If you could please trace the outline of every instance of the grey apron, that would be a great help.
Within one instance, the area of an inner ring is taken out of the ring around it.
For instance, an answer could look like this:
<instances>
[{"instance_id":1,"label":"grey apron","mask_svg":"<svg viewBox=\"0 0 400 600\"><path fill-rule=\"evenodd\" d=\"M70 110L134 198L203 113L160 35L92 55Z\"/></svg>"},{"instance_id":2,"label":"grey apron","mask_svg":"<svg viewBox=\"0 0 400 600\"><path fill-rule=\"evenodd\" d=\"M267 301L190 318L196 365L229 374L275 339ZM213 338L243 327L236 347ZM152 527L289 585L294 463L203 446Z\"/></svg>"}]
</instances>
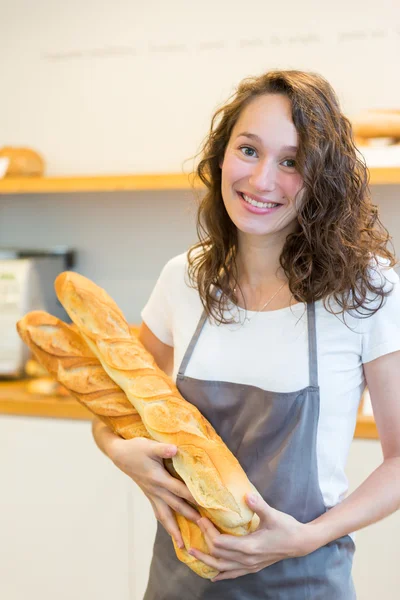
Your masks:
<instances>
[{"instance_id":1,"label":"grey apron","mask_svg":"<svg viewBox=\"0 0 400 600\"><path fill-rule=\"evenodd\" d=\"M292 516L302 523L312 521L326 511L318 480L316 447L320 400L318 382L315 312L315 304L307 305L309 360L309 386L301 390L287 393L270 392L253 386L222 381L199 380L185 376L186 369L207 317L204 311L185 354L177 376L177 387L184 398L195 405L210 422L239 461L249 478L269 505ZM148 586L143 600L355 600L355 594L351 573L355 545L347 534L304 557L282 560L256 573L214 583L200 577L177 559L170 536L158 522Z\"/></svg>"}]
</instances>

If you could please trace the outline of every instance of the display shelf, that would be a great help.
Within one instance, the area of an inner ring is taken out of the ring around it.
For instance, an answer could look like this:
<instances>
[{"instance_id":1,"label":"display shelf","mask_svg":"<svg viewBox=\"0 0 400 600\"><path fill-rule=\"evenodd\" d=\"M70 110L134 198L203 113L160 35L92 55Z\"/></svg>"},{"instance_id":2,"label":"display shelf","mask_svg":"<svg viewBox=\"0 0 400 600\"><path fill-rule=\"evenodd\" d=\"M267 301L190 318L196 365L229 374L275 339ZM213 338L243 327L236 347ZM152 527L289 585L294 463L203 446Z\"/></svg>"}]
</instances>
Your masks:
<instances>
[{"instance_id":1,"label":"display shelf","mask_svg":"<svg viewBox=\"0 0 400 600\"><path fill-rule=\"evenodd\" d=\"M93 419L93 414L72 397L54 396L48 396L29 393L26 388L26 382L22 381L16 382L0 382L0 414L33 416L36 417L50 417L72 419L89 420ZM378 439L376 426L373 417L367 416L360 414L357 420L357 424L354 438L373 439Z\"/></svg>"},{"instance_id":2,"label":"display shelf","mask_svg":"<svg viewBox=\"0 0 400 600\"><path fill-rule=\"evenodd\" d=\"M370 185L393 185L400 184L400 167L377 167L369 169L370 177Z\"/></svg>"},{"instance_id":3,"label":"display shelf","mask_svg":"<svg viewBox=\"0 0 400 600\"><path fill-rule=\"evenodd\" d=\"M74 398L67 396L55 396L39 394L34 394L27 391L27 380L23 381L14 381L0 382L0 414L29 416L38 417L49 417L73 419L86 420L94 418L92 414Z\"/></svg>"},{"instance_id":4,"label":"display shelf","mask_svg":"<svg viewBox=\"0 0 400 600\"><path fill-rule=\"evenodd\" d=\"M373 417L364 415L358 415L355 433L355 438L370 439L379 439L379 437L375 421Z\"/></svg>"},{"instance_id":5,"label":"display shelf","mask_svg":"<svg viewBox=\"0 0 400 600\"><path fill-rule=\"evenodd\" d=\"M152 174L68 177L43 177L5 178L0 180L0 194L32 194L55 193L93 192L138 191L149 190L153 191L180 190L189 190L203 185L197 177L191 174L164 173L166 174ZM370 185L381 185L400 184L400 167L370 168Z\"/></svg>"},{"instance_id":6,"label":"display shelf","mask_svg":"<svg viewBox=\"0 0 400 600\"><path fill-rule=\"evenodd\" d=\"M5 178L0 180L0 194L27 194L93 192L100 192L162 190L192 190L194 177L188 174L171 174L116 175L108 176L68 177L41 177ZM195 179L194 186L199 186Z\"/></svg>"}]
</instances>

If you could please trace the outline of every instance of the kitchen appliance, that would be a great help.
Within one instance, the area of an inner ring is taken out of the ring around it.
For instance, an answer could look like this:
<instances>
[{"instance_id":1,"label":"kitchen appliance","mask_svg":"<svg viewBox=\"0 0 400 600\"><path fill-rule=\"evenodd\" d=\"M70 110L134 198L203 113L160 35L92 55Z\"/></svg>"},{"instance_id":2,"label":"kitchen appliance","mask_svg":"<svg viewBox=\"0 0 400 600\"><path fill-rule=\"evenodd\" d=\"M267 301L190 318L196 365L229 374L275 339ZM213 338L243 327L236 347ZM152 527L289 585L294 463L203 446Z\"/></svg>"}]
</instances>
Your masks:
<instances>
[{"instance_id":1,"label":"kitchen appliance","mask_svg":"<svg viewBox=\"0 0 400 600\"><path fill-rule=\"evenodd\" d=\"M30 355L30 351L20 338L16 330L16 322L28 312L35 310L44 310L65 321L70 322L69 318L56 296L54 290L54 280L60 272L72 269L75 263L75 251L64 246L58 246L51 249L32 249L8 248L0 247L0 378L17 378L23 375L25 364Z\"/></svg>"}]
</instances>

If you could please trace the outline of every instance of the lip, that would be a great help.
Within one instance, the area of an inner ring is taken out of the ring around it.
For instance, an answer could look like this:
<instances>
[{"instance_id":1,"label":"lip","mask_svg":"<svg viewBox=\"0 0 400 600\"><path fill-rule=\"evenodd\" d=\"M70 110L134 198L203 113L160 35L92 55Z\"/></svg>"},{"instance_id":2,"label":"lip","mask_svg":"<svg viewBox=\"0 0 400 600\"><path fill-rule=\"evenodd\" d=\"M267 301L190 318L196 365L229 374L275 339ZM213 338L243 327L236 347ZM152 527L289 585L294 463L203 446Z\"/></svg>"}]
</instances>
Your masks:
<instances>
[{"instance_id":1,"label":"lip","mask_svg":"<svg viewBox=\"0 0 400 600\"><path fill-rule=\"evenodd\" d=\"M270 214L278 210L283 205L279 204L273 208L262 208L253 206L244 200L242 193L257 201L262 202L273 202L244 192L237 192L240 201L243 207L249 212L254 214L263 215Z\"/></svg>"}]
</instances>

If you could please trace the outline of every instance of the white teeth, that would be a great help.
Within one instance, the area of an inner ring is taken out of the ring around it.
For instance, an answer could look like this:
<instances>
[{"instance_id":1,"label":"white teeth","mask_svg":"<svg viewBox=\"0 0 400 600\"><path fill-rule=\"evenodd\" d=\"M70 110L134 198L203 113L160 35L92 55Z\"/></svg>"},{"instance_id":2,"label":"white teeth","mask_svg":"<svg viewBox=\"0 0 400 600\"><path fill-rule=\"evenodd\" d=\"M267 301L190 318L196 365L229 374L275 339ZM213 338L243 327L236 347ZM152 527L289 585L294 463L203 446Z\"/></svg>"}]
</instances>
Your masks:
<instances>
[{"instance_id":1,"label":"white teeth","mask_svg":"<svg viewBox=\"0 0 400 600\"><path fill-rule=\"evenodd\" d=\"M245 201L252 205L256 207L263 208L273 208L279 205L276 203L265 203L254 200L243 193L241 194Z\"/></svg>"}]
</instances>

